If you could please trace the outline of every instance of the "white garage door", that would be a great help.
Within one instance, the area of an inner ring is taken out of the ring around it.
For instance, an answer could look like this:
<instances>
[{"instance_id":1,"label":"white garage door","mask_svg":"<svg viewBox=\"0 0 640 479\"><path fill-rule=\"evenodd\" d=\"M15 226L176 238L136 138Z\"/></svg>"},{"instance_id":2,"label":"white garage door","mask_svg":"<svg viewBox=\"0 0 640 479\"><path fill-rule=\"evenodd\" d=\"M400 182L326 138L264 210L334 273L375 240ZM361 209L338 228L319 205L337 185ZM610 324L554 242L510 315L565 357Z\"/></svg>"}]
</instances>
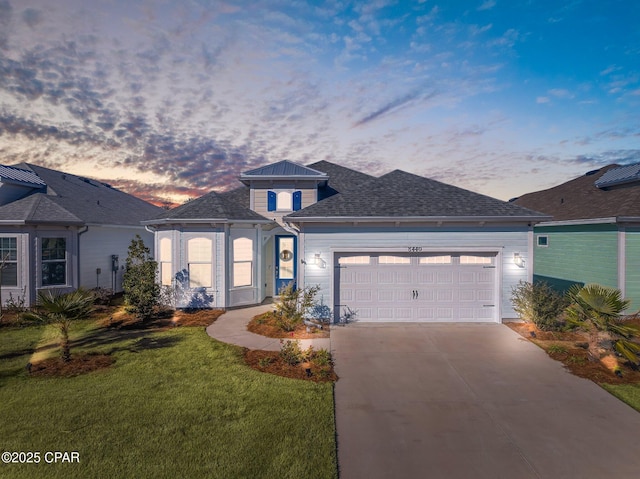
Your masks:
<instances>
[{"instance_id":1,"label":"white garage door","mask_svg":"<svg viewBox=\"0 0 640 479\"><path fill-rule=\"evenodd\" d=\"M336 274L336 311L343 313L349 309L356 312L355 319L361 321L426 321L439 322L443 321L476 322L496 321L496 255L487 253L466 253L407 255L390 253L370 254L341 253L337 255Z\"/></svg>"}]
</instances>

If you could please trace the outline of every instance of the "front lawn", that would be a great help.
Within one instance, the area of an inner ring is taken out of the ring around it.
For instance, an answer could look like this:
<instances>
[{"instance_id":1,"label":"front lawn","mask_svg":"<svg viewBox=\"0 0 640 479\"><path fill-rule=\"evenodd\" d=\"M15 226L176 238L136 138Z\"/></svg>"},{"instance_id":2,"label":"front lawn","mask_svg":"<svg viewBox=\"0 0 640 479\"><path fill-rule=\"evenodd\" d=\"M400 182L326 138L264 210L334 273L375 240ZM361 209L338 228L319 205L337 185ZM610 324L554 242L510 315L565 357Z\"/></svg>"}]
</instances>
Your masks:
<instances>
[{"instance_id":1,"label":"front lawn","mask_svg":"<svg viewBox=\"0 0 640 479\"><path fill-rule=\"evenodd\" d=\"M285 478L289 477L332 478L337 477L332 384L287 379L254 371L243 363L242 349L215 341L207 336L202 327L181 327L149 331L122 331L94 321L83 321L72 327L72 356L86 352L110 354L116 362L108 368L72 377L37 377L28 373L25 364L58 352L50 343L56 339L50 327L0 327L0 451L79 451L80 463L66 464L0 464L0 477L25 478L49 477L224 478L249 477ZM45 348L36 353L37 345Z\"/></svg>"},{"instance_id":2,"label":"front lawn","mask_svg":"<svg viewBox=\"0 0 640 479\"><path fill-rule=\"evenodd\" d=\"M601 384L601 386L612 394L631 406L640 412L640 384Z\"/></svg>"}]
</instances>

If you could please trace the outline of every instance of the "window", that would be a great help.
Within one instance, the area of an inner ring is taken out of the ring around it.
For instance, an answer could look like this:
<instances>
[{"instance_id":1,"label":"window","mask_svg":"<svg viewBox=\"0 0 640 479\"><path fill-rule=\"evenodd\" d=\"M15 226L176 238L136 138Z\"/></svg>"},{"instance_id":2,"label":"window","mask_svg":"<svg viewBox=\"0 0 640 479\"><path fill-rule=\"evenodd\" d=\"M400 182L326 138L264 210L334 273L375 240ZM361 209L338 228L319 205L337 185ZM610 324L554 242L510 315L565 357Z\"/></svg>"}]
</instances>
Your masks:
<instances>
[{"instance_id":1,"label":"window","mask_svg":"<svg viewBox=\"0 0 640 479\"><path fill-rule=\"evenodd\" d=\"M0 279L2 286L18 286L17 277L17 237L2 237L0 240L0 264L2 269Z\"/></svg>"},{"instance_id":2,"label":"window","mask_svg":"<svg viewBox=\"0 0 640 479\"><path fill-rule=\"evenodd\" d=\"M370 264L370 256L350 256L346 257L342 257L337 260L340 265L345 264Z\"/></svg>"},{"instance_id":3,"label":"window","mask_svg":"<svg viewBox=\"0 0 640 479\"><path fill-rule=\"evenodd\" d=\"M172 285L172 242L170 238L162 238L159 245L160 261L160 273L161 285Z\"/></svg>"},{"instance_id":4,"label":"window","mask_svg":"<svg viewBox=\"0 0 640 479\"><path fill-rule=\"evenodd\" d=\"M548 247L548 236L544 235L540 235L538 236L537 237L537 246L542 247Z\"/></svg>"},{"instance_id":5,"label":"window","mask_svg":"<svg viewBox=\"0 0 640 479\"><path fill-rule=\"evenodd\" d=\"M207 238L193 238L188 240L187 245L187 253L189 280L189 287L192 288L212 287L212 241Z\"/></svg>"},{"instance_id":6,"label":"window","mask_svg":"<svg viewBox=\"0 0 640 479\"><path fill-rule=\"evenodd\" d=\"M460 255L460 265L480 265L489 264L489 265L493 263L493 257L489 256L477 255Z\"/></svg>"},{"instance_id":7,"label":"window","mask_svg":"<svg viewBox=\"0 0 640 479\"><path fill-rule=\"evenodd\" d=\"M233 287L251 286L253 283L253 270L252 266L253 262L253 240L243 237L233 240Z\"/></svg>"},{"instance_id":8,"label":"window","mask_svg":"<svg viewBox=\"0 0 640 479\"><path fill-rule=\"evenodd\" d=\"M42 238L41 257L42 286L66 285L67 262L66 245L66 238Z\"/></svg>"},{"instance_id":9,"label":"window","mask_svg":"<svg viewBox=\"0 0 640 479\"><path fill-rule=\"evenodd\" d=\"M436 256L427 256L419 258L419 264L432 264L430 265L439 264L452 264L452 259L451 255L438 255Z\"/></svg>"},{"instance_id":10,"label":"window","mask_svg":"<svg viewBox=\"0 0 640 479\"><path fill-rule=\"evenodd\" d=\"M378 260L378 264L409 264L411 263L411 259L410 257L402 256L379 256Z\"/></svg>"},{"instance_id":11,"label":"window","mask_svg":"<svg viewBox=\"0 0 640 479\"><path fill-rule=\"evenodd\" d=\"M296 211L302 208L302 191L267 191L267 211Z\"/></svg>"}]
</instances>

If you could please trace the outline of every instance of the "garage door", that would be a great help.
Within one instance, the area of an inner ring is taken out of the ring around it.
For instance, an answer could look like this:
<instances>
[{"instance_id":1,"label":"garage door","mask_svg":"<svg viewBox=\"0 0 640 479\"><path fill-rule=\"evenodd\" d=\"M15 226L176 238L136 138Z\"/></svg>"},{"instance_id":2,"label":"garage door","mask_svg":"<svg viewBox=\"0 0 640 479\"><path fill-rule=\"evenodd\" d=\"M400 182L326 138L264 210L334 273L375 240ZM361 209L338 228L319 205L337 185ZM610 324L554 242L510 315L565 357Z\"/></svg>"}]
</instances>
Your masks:
<instances>
[{"instance_id":1,"label":"garage door","mask_svg":"<svg viewBox=\"0 0 640 479\"><path fill-rule=\"evenodd\" d=\"M466 253L406 255L390 253L370 254L336 254L336 311L343 313L348 310L355 311L357 321L413 321L438 322L442 321L477 322L496 321L496 255L485 253Z\"/></svg>"}]
</instances>

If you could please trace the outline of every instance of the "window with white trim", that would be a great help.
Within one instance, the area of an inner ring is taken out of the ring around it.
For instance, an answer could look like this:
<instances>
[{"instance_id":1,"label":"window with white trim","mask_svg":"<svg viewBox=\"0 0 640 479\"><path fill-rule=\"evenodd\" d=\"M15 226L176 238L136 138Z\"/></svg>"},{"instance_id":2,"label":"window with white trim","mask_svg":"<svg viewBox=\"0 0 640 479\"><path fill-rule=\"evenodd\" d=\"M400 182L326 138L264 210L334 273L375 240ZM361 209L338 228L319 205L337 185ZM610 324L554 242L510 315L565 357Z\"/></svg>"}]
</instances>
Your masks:
<instances>
[{"instance_id":1,"label":"window with white trim","mask_svg":"<svg viewBox=\"0 0 640 479\"><path fill-rule=\"evenodd\" d=\"M44 237L41 243L41 279L42 286L46 286L67 285L67 261L66 238L62 237Z\"/></svg>"},{"instance_id":2,"label":"window with white trim","mask_svg":"<svg viewBox=\"0 0 640 479\"><path fill-rule=\"evenodd\" d=\"M172 270L172 243L171 238L160 238L159 245L159 259L160 273L161 285L166 286L171 286L173 277Z\"/></svg>"},{"instance_id":3,"label":"window with white trim","mask_svg":"<svg viewBox=\"0 0 640 479\"><path fill-rule=\"evenodd\" d=\"M0 237L0 264L1 272L0 281L3 286L18 286L17 263L17 237Z\"/></svg>"},{"instance_id":4,"label":"window with white trim","mask_svg":"<svg viewBox=\"0 0 640 479\"><path fill-rule=\"evenodd\" d=\"M234 287L252 286L253 282L253 240L245 237L241 237L233 240L233 279L232 283Z\"/></svg>"},{"instance_id":5,"label":"window with white trim","mask_svg":"<svg viewBox=\"0 0 640 479\"><path fill-rule=\"evenodd\" d=\"M540 247L548 247L549 244L548 237L547 235L538 235L537 238L537 246Z\"/></svg>"},{"instance_id":6,"label":"window with white trim","mask_svg":"<svg viewBox=\"0 0 640 479\"><path fill-rule=\"evenodd\" d=\"M277 196L276 205L277 211L292 211L293 207L293 196L291 192L285 191L278 191Z\"/></svg>"},{"instance_id":7,"label":"window with white trim","mask_svg":"<svg viewBox=\"0 0 640 479\"><path fill-rule=\"evenodd\" d=\"M189 288L205 288L212 287L212 241L208 238L198 237L187 240L187 255L189 279Z\"/></svg>"}]
</instances>

